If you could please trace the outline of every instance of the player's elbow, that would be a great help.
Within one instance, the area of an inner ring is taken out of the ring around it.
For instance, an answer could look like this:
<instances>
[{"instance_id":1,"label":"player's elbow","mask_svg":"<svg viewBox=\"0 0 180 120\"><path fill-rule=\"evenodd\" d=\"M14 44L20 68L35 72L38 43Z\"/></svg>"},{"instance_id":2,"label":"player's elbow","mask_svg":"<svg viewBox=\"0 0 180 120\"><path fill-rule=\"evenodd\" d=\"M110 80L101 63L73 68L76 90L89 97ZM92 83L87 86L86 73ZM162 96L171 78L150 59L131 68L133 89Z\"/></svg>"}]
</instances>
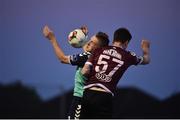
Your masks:
<instances>
[{"instance_id":1,"label":"player's elbow","mask_svg":"<svg viewBox=\"0 0 180 120\"><path fill-rule=\"evenodd\" d=\"M69 64L69 60L67 56L62 56L64 57L58 57L59 61L64 64Z\"/></svg>"},{"instance_id":2,"label":"player's elbow","mask_svg":"<svg viewBox=\"0 0 180 120\"><path fill-rule=\"evenodd\" d=\"M146 61L142 64L145 65L146 65L150 63L150 61Z\"/></svg>"},{"instance_id":3,"label":"player's elbow","mask_svg":"<svg viewBox=\"0 0 180 120\"><path fill-rule=\"evenodd\" d=\"M66 62L64 60L60 60L61 63L65 64Z\"/></svg>"},{"instance_id":4,"label":"player's elbow","mask_svg":"<svg viewBox=\"0 0 180 120\"><path fill-rule=\"evenodd\" d=\"M143 60L142 64L145 65L150 63L151 62L150 58L147 58Z\"/></svg>"}]
</instances>

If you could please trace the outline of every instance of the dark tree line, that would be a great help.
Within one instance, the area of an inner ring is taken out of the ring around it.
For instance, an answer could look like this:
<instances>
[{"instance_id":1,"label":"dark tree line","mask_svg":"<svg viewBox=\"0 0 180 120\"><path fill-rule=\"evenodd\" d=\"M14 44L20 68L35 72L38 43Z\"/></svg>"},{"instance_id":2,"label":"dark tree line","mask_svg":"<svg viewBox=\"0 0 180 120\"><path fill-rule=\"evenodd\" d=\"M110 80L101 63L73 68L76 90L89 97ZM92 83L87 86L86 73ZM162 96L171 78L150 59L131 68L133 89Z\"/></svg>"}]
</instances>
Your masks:
<instances>
[{"instance_id":1,"label":"dark tree line","mask_svg":"<svg viewBox=\"0 0 180 120\"><path fill-rule=\"evenodd\" d=\"M62 95L57 96L47 101L43 101L37 93L34 88L29 87L24 85L20 82L17 82L6 85L0 84L0 118L36 118L62 118L67 119L66 115L71 102L72 96L72 91L67 92ZM135 118L180 118L180 94L176 94L162 101L161 101L154 97L144 92L132 87L125 87L127 88L122 88L117 90L116 95L116 97L114 97L114 113L113 118L130 118L128 119Z\"/></svg>"}]
</instances>

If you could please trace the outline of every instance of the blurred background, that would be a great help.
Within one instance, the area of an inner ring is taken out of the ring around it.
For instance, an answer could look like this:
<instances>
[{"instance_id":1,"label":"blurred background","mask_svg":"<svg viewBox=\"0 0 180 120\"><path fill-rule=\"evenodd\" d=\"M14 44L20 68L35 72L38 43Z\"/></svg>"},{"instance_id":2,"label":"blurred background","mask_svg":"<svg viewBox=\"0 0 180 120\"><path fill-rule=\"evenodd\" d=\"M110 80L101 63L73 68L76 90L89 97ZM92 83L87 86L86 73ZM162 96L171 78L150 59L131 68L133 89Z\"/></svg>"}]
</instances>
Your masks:
<instances>
[{"instance_id":1,"label":"blurred background","mask_svg":"<svg viewBox=\"0 0 180 120\"><path fill-rule=\"evenodd\" d=\"M42 31L43 26L48 25L54 32L61 47L67 55L74 54L82 52L82 50L73 48L68 44L67 37L70 31L83 25L87 25L89 29L89 37L100 31L106 32L112 41L114 31L120 27L125 27L129 29L133 37L129 45L128 50L134 51L136 54L141 55L140 43L142 39L148 39L151 43L151 63L146 66L133 66L129 68L118 84L117 96L114 102L115 107L114 118L180 118L179 114L180 108L179 102L180 98L180 85L179 76L180 66L178 62L180 58L179 54L180 52L179 48L180 40L179 34L180 32L180 15L178 11L180 11L180 0L87 0L37 0L0 0L0 62L0 113L0 118L65 118L68 108L72 98L72 91L74 83L74 75L76 67L69 65L61 64L56 57L49 41L43 36Z\"/></svg>"}]
</instances>

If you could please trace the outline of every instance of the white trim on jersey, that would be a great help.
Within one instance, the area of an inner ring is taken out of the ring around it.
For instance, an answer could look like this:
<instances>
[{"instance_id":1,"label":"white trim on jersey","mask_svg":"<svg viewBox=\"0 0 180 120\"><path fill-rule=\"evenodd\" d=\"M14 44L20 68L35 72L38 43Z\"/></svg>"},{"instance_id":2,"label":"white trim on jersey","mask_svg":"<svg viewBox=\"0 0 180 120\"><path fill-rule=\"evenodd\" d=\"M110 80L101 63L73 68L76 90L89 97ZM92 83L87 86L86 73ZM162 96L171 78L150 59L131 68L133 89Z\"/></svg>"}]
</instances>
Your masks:
<instances>
[{"instance_id":1,"label":"white trim on jersey","mask_svg":"<svg viewBox=\"0 0 180 120\"><path fill-rule=\"evenodd\" d=\"M142 63L144 59L142 56L139 56L138 59L140 59L140 63L139 61L138 65L142 64Z\"/></svg>"},{"instance_id":2,"label":"white trim on jersey","mask_svg":"<svg viewBox=\"0 0 180 120\"><path fill-rule=\"evenodd\" d=\"M70 55L68 55L68 63L71 64L70 59Z\"/></svg>"},{"instance_id":3,"label":"white trim on jersey","mask_svg":"<svg viewBox=\"0 0 180 120\"><path fill-rule=\"evenodd\" d=\"M100 83L93 83L95 84L91 84L84 86L84 89L87 89L93 87L98 86L102 88L107 92L112 94L113 97L114 95L114 93L112 92L106 87L102 84Z\"/></svg>"},{"instance_id":4,"label":"white trim on jersey","mask_svg":"<svg viewBox=\"0 0 180 120\"><path fill-rule=\"evenodd\" d=\"M84 64L91 65L92 67L92 63L91 62L87 62Z\"/></svg>"}]
</instances>

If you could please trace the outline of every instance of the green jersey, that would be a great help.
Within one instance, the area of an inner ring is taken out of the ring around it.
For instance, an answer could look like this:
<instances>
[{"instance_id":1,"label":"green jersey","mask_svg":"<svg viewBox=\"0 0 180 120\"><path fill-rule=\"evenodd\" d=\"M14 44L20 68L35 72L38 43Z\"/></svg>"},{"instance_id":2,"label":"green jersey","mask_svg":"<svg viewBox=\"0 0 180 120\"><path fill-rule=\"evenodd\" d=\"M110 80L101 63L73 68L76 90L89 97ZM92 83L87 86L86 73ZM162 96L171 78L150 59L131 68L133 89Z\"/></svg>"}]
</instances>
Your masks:
<instances>
[{"instance_id":1,"label":"green jersey","mask_svg":"<svg viewBox=\"0 0 180 120\"><path fill-rule=\"evenodd\" d=\"M82 68L80 67L78 67L76 71L75 78L75 82L74 91L73 95L75 96L82 97L83 95L83 93L84 89L83 89L86 78L87 77L84 77L81 73Z\"/></svg>"},{"instance_id":2,"label":"green jersey","mask_svg":"<svg viewBox=\"0 0 180 120\"><path fill-rule=\"evenodd\" d=\"M83 90L84 84L86 79L81 73L82 68L87 60L89 58L90 54L89 52L83 52L85 53L70 56L70 62L72 65L76 65L77 67L76 73L75 76L75 83L74 87L73 96L75 96L82 97L83 95L84 88Z\"/></svg>"}]
</instances>

